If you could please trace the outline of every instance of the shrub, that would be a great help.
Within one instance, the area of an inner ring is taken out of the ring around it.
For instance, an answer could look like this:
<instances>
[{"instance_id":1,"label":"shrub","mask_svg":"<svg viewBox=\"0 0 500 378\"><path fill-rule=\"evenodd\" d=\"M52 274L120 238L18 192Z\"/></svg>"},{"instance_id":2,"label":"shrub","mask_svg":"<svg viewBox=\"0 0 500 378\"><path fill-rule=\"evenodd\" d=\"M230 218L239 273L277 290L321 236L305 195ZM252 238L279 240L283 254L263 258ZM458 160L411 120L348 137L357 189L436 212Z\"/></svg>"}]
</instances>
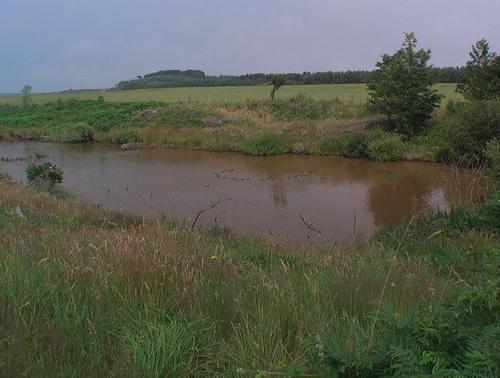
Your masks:
<instances>
[{"instance_id":1,"label":"shrub","mask_svg":"<svg viewBox=\"0 0 500 378\"><path fill-rule=\"evenodd\" d=\"M458 161L468 164L476 163L485 159L485 150L488 142L495 139L500 140L500 100L490 100L486 101L478 101L463 103L450 115L445 119L442 129L442 144L438 153L438 159L449 162Z\"/></svg>"},{"instance_id":2,"label":"shrub","mask_svg":"<svg viewBox=\"0 0 500 378\"><path fill-rule=\"evenodd\" d=\"M390 134L386 134L381 137L371 142L368 146L370 157L376 160L381 161L396 161L401 159L405 151L405 145L401 139L400 135Z\"/></svg>"},{"instance_id":3,"label":"shrub","mask_svg":"<svg viewBox=\"0 0 500 378\"><path fill-rule=\"evenodd\" d=\"M57 129L54 129L51 135L53 139L60 142L71 143L87 143L93 141L93 130L85 123L79 122L81 123L72 124L61 127Z\"/></svg>"},{"instance_id":4,"label":"shrub","mask_svg":"<svg viewBox=\"0 0 500 378\"><path fill-rule=\"evenodd\" d=\"M455 206L449 214L448 217L448 225L449 229L456 230L460 232L465 232L474 229L482 229L485 225L485 220L483 216L483 209L477 205L471 204L464 204L462 203Z\"/></svg>"},{"instance_id":5,"label":"shrub","mask_svg":"<svg viewBox=\"0 0 500 378\"><path fill-rule=\"evenodd\" d=\"M242 147L243 152L247 154L264 156L271 155L277 155L286 153L290 151L290 148L286 142L283 135L278 134L270 132L266 132L252 136L246 141L244 143Z\"/></svg>"},{"instance_id":6,"label":"shrub","mask_svg":"<svg viewBox=\"0 0 500 378\"><path fill-rule=\"evenodd\" d=\"M287 100L279 100L271 103L271 111L274 117L279 120L289 120L320 119L325 118L329 114L331 106L331 102L314 100L305 96L304 94L299 94Z\"/></svg>"},{"instance_id":7,"label":"shrub","mask_svg":"<svg viewBox=\"0 0 500 378\"><path fill-rule=\"evenodd\" d=\"M485 203L485 214L487 222L487 226L495 228L500 229L500 190L496 190Z\"/></svg>"},{"instance_id":8,"label":"shrub","mask_svg":"<svg viewBox=\"0 0 500 378\"><path fill-rule=\"evenodd\" d=\"M321 149L323 152L342 155L343 156L354 158L370 158L371 156L369 145L383 134L382 130L375 129L373 130L358 130L341 134L329 140L325 140L322 144Z\"/></svg>"},{"instance_id":9,"label":"shrub","mask_svg":"<svg viewBox=\"0 0 500 378\"><path fill-rule=\"evenodd\" d=\"M127 128L114 128L101 136L101 140L112 143L122 144L131 143L135 143L140 142L140 138L136 130Z\"/></svg>"},{"instance_id":10,"label":"shrub","mask_svg":"<svg viewBox=\"0 0 500 378\"><path fill-rule=\"evenodd\" d=\"M482 206L471 204L459 204L451 211L448 217L450 228L463 232L474 229L500 229L500 190L495 190Z\"/></svg>"},{"instance_id":11,"label":"shrub","mask_svg":"<svg viewBox=\"0 0 500 378\"><path fill-rule=\"evenodd\" d=\"M27 167L26 171L27 177L28 182L38 184L52 188L58 184L62 183L63 179L63 171L55 165L51 163L47 162L42 164L31 164Z\"/></svg>"},{"instance_id":12,"label":"shrub","mask_svg":"<svg viewBox=\"0 0 500 378\"><path fill-rule=\"evenodd\" d=\"M500 142L497 140L493 140L488 142L485 153L487 159L489 163L489 172L491 176L496 182L500 186Z\"/></svg>"}]
</instances>

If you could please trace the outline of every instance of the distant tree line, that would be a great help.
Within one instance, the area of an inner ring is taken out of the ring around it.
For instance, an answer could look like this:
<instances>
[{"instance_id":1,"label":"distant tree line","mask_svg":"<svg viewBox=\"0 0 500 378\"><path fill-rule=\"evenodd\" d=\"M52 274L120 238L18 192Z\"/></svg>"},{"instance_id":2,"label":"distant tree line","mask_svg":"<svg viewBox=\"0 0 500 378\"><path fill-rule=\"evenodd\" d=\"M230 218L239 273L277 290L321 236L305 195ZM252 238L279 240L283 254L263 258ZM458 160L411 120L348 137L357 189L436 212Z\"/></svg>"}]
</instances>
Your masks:
<instances>
[{"instance_id":1,"label":"distant tree line","mask_svg":"<svg viewBox=\"0 0 500 378\"><path fill-rule=\"evenodd\" d=\"M271 84L276 74L271 74L259 73L240 75L231 75L209 76L202 71L198 70L164 70L140 76L135 79L120 82L112 89L117 90L125 90L155 88L192 87L235 86L260 85ZM361 70L348 70L346 71L310 72L296 73L288 73L280 74L284 81L283 85L339 84L369 83L375 71ZM434 77L434 81L440 83L454 83L459 82L463 68L457 67L445 67L441 68L432 68L432 72Z\"/></svg>"}]
</instances>

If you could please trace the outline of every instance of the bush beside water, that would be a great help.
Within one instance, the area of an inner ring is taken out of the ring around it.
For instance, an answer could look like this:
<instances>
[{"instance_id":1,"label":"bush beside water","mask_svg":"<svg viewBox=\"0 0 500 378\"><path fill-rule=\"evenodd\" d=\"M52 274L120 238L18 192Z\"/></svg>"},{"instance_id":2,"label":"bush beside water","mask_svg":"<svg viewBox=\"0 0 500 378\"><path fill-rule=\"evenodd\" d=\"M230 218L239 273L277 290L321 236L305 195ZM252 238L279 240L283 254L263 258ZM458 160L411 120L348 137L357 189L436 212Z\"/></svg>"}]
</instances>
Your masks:
<instances>
[{"instance_id":1,"label":"bush beside water","mask_svg":"<svg viewBox=\"0 0 500 378\"><path fill-rule=\"evenodd\" d=\"M66 125L62 127L56 128L51 130L50 135L50 139L60 142L67 143L87 143L92 141L94 136L94 131L84 122L80 123Z\"/></svg>"},{"instance_id":2,"label":"bush beside water","mask_svg":"<svg viewBox=\"0 0 500 378\"><path fill-rule=\"evenodd\" d=\"M96 134L96 140L102 142L120 144L133 143L137 143L142 141L136 130L131 128L113 128L107 132L101 133Z\"/></svg>"},{"instance_id":3,"label":"bush beside water","mask_svg":"<svg viewBox=\"0 0 500 378\"><path fill-rule=\"evenodd\" d=\"M62 183L63 177L63 171L53 164L48 162L41 164L31 164L27 167L26 171L27 177L28 182L40 181L44 181L53 186Z\"/></svg>"},{"instance_id":4,"label":"bush beside water","mask_svg":"<svg viewBox=\"0 0 500 378\"><path fill-rule=\"evenodd\" d=\"M321 149L323 153L339 155L354 158L359 158L372 159L382 161L393 161L401 159L407 148L399 135L386 133L379 129L365 129L346 132L332 137L322 142Z\"/></svg>"},{"instance_id":5,"label":"bush beside water","mask_svg":"<svg viewBox=\"0 0 500 378\"><path fill-rule=\"evenodd\" d=\"M500 183L500 140L495 140L489 141L486 147L485 154L489 164L489 172L492 178L498 183Z\"/></svg>"},{"instance_id":6,"label":"bush beside water","mask_svg":"<svg viewBox=\"0 0 500 378\"><path fill-rule=\"evenodd\" d=\"M286 137L281 134L270 132L266 132L264 133L255 135L248 138L243 144L242 149L244 153L252 155L257 155L261 156L274 155L284 154L285 153L290 152L290 147L286 141Z\"/></svg>"},{"instance_id":7,"label":"bush beside water","mask_svg":"<svg viewBox=\"0 0 500 378\"><path fill-rule=\"evenodd\" d=\"M441 127L442 129L440 137L440 149L438 156L441 160L449 162L462 162L472 164L483 161L485 157L484 153L488 143L493 140L500 140L500 100L491 100L487 101L481 101L465 102L454 104L449 114L442 123Z\"/></svg>"},{"instance_id":8,"label":"bush beside water","mask_svg":"<svg viewBox=\"0 0 500 378\"><path fill-rule=\"evenodd\" d=\"M387 134L369 143L368 148L370 157L375 160L382 161L394 161L401 160L406 149L405 145L402 141L400 135L391 134Z\"/></svg>"}]
</instances>

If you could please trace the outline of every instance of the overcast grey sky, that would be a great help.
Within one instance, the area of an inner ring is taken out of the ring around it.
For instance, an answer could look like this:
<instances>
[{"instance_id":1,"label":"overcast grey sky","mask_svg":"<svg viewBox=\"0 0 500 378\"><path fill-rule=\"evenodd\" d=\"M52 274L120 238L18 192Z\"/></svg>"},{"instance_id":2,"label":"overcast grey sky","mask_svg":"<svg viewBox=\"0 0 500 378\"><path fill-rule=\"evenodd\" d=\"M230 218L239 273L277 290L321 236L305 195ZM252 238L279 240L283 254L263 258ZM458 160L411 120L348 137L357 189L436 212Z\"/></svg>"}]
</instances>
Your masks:
<instances>
[{"instance_id":1,"label":"overcast grey sky","mask_svg":"<svg viewBox=\"0 0 500 378\"><path fill-rule=\"evenodd\" d=\"M197 68L211 74L235 74L257 72L292 72L355 69L371 69L382 52L394 52L400 46L403 31L416 31L421 46L433 50L432 64L439 66L464 64L472 43L485 36L495 51L500 51L500 0L192 0L0 0L0 92L17 92L24 83L31 83L35 91L110 87L120 80L161 69L172 68Z\"/></svg>"}]
</instances>

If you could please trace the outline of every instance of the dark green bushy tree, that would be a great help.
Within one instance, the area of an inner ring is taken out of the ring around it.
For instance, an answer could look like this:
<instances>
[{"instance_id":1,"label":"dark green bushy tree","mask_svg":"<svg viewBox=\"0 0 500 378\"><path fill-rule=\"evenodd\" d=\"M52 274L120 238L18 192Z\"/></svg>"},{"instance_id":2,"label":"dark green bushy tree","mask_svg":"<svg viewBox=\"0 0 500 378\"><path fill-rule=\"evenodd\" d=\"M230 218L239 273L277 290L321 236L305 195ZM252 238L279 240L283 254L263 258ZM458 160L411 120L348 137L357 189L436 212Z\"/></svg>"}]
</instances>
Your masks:
<instances>
[{"instance_id":1,"label":"dark green bushy tree","mask_svg":"<svg viewBox=\"0 0 500 378\"><path fill-rule=\"evenodd\" d=\"M466 99L471 100L486 100L500 98L500 57L495 53L490 51L488 40L482 39L472 46L472 51L469 53L471 60L467 62L461 76L461 80L458 84L457 88L459 92L463 94Z\"/></svg>"},{"instance_id":2,"label":"dark green bushy tree","mask_svg":"<svg viewBox=\"0 0 500 378\"><path fill-rule=\"evenodd\" d=\"M428 65L431 55L430 50L417 49L417 40L414 33L406 33L402 48L393 55L384 54L381 61L377 63L377 68L368 84L370 91L370 103L374 111L387 115L391 121L393 130L409 136L420 133L427 127L433 111L440 104L440 96L437 90L433 88L433 74L432 67Z\"/></svg>"}]
</instances>

